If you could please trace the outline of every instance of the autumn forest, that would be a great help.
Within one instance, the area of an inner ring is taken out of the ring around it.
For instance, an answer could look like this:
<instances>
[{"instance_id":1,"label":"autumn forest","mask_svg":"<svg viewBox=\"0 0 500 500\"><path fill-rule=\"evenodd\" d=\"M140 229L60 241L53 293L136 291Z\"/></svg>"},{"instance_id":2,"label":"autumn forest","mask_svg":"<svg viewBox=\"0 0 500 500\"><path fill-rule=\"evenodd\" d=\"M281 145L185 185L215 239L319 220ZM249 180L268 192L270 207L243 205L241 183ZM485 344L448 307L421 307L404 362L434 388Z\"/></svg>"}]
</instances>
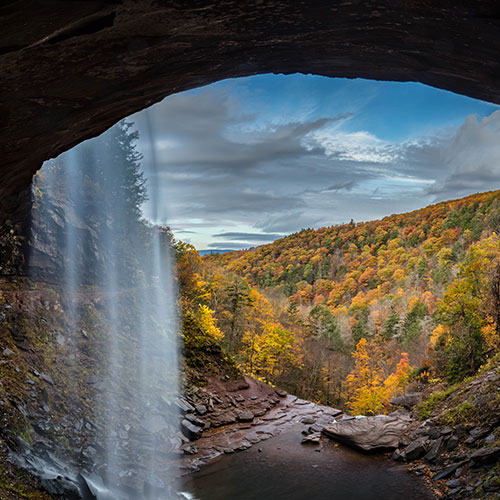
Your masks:
<instances>
[{"instance_id":1,"label":"autumn forest","mask_svg":"<svg viewBox=\"0 0 500 500\"><path fill-rule=\"evenodd\" d=\"M176 242L177 270L181 291L185 343L195 343L203 338L222 348L243 372L304 398L329 405L345 407L352 413L368 415L389 412L389 399L403 392L409 383L459 382L473 374L498 351L500 321L500 192L494 191L436 204L410 213L389 216L377 221L303 230L269 244L250 249L200 257L195 248L182 242Z\"/></svg>"}]
</instances>

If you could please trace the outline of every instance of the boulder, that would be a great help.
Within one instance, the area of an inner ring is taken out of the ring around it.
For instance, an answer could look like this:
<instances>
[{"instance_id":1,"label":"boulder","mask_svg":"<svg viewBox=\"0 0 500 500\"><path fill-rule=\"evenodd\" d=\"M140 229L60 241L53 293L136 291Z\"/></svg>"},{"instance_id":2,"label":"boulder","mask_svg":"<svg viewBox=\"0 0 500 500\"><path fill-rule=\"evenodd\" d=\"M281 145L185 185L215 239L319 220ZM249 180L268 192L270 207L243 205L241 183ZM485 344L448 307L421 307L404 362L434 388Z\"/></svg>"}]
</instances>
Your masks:
<instances>
[{"instance_id":1,"label":"boulder","mask_svg":"<svg viewBox=\"0 0 500 500\"><path fill-rule=\"evenodd\" d=\"M410 393L394 397L390 400L390 404L397 407L403 407L409 410L422 401L422 397L421 393Z\"/></svg>"},{"instance_id":2,"label":"boulder","mask_svg":"<svg viewBox=\"0 0 500 500\"><path fill-rule=\"evenodd\" d=\"M426 461L431 462L435 461L443 452L446 446L444 441L444 437L441 437L432 441L429 449L424 458Z\"/></svg>"},{"instance_id":3,"label":"boulder","mask_svg":"<svg viewBox=\"0 0 500 500\"><path fill-rule=\"evenodd\" d=\"M188 420L187 419L183 419L181 423L181 427L183 432L184 433L188 436L190 440L195 440L200 438L202 434L202 428L194 424Z\"/></svg>"},{"instance_id":4,"label":"boulder","mask_svg":"<svg viewBox=\"0 0 500 500\"><path fill-rule=\"evenodd\" d=\"M254 415L252 411L248 410L246 410L237 415L239 416L237 417L240 422L250 422L254 419Z\"/></svg>"},{"instance_id":5,"label":"boulder","mask_svg":"<svg viewBox=\"0 0 500 500\"><path fill-rule=\"evenodd\" d=\"M475 465L480 465L485 464L492 463L496 461L500 458L500 447L492 447L488 448L482 448L478 450L471 455L471 459Z\"/></svg>"},{"instance_id":6,"label":"boulder","mask_svg":"<svg viewBox=\"0 0 500 500\"><path fill-rule=\"evenodd\" d=\"M406 460L411 461L416 460L426 454L427 448L428 439L425 437L419 437L409 444L404 451Z\"/></svg>"},{"instance_id":7,"label":"boulder","mask_svg":"<svg viewBox=\"0 0 500 500\"><path fill-rule=\"evenodd\" d=\"M345 419L334 422L325 426L322 432L331 438L335 440L359 450L366 451L389 449L393 449L398 448L400 437L406 430L410 420L392 416L374 416L372 417Z\"/></svg>"}]
</instances>

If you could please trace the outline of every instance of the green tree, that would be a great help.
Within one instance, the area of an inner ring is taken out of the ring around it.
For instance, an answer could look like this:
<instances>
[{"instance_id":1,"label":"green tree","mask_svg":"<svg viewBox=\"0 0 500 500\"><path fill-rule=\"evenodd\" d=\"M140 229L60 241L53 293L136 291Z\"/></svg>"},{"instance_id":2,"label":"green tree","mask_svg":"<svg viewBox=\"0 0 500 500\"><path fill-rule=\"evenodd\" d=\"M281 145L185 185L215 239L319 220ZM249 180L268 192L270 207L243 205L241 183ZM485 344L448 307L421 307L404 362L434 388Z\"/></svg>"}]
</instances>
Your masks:
<instances>
[{"instance_id":1,"label":"green tree","mask_svg":"<svg viewBox=\"0 0 500 500\"><path fill-rule=\"evenodd\" d=\"M382 337L387 340L389 340L393 338L397 335L398 331L398 325L400 321L399 315L395 309L391 309L391 311L388 316L383 326L382 331Z\"/></svg>"},{"instance_id":2,"label":"green tree","mask_svg":"<svg viewBox=\"0 0 500 500\"><path fill-rule=\"evenodd\" d=\"M344 352L346 348L342 338L335 318L326 306L322 305L318 305L311 310L307 327L310 334L327 340L334 351L340 352Z\"/></svg>"}]
</instances>

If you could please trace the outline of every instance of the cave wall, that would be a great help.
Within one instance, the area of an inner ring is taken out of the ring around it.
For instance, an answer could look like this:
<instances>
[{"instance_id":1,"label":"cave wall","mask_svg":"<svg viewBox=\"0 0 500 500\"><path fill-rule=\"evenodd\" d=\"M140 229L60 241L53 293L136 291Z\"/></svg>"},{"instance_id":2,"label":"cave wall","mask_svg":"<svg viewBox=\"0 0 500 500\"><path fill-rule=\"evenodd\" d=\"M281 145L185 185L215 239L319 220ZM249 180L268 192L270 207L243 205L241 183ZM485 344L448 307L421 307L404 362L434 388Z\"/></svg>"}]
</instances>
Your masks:
<instances>
[{"instance_id":1,"label":"cave wall","mask_svg":"<svg viewBox=\"0 0 500 500\"><path fill-rule=\"evenodd\" d=\"M305 72L334 77L365 78L404 81L417 81L500 104L500 5L494 1L471 2L467 0L410 0L403 2L391 0L300 1L280 0L223 1L203 0L176 1L156 0L6 0L0 7L0 125L2 160L0 164L0 201L4 212L18 203L18 193L29 185L32 176L44 160L54 157L83 140L99 134L118 120L175 93L226 78L269 72Z\"/></svg>"}]
</instances>

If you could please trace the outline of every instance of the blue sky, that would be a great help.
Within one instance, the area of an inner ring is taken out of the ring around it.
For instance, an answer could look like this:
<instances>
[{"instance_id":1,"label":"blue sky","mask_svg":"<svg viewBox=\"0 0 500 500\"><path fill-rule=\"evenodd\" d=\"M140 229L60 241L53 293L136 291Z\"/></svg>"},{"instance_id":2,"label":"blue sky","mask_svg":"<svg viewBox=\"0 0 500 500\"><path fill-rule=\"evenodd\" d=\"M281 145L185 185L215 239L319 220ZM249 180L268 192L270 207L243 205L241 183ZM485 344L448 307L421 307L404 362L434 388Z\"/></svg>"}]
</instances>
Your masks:
<instances>
[{"instance_id":1,"label":"blue sky","mask_svg":"<svg viewBox=\"0 0 500 500\"><path fill-rule=\"evenodd\" d=\"M153 198L145 210L146 217L151 215L151 202L159 203L159 222L168 222L178 238L192 243L200 249L243 248L267 242L305 227L319 227L354 220L369 220L421 207L439 200L460 197L470 193L500 188L500 112L497 106L419 84L336 79L308 75L261 75L253 77L229 80L169 97L160 103L132 117L141 135L140 148L144 155L143 165L150 185L156 188ZM150 154L152 142L155 146L155 155Z\"/></svg>"},{"instance_id":2,"label":"blue sky","mask_svg":"<svg viewBox=\"0 0 500 500\"><path fill-rule=\"evenodd\" d=\"M276 122L319 118L325 116L334 116L339 113L353 113L354 115L345 125L344 130L349 131L365 130L384 140L397 141L420 135L438 128L461 125L465 117L470 114L487 115L499 107L495 105L417 83L385 82L357 79L328 78L314 75L272 75L267 74L246 78L229 80L212 85L219 87L226 87L231 94L241 102L243 110L251 113L257 107L258 116L257 121L271 121Z\"/></svg>"}]
</instances>

